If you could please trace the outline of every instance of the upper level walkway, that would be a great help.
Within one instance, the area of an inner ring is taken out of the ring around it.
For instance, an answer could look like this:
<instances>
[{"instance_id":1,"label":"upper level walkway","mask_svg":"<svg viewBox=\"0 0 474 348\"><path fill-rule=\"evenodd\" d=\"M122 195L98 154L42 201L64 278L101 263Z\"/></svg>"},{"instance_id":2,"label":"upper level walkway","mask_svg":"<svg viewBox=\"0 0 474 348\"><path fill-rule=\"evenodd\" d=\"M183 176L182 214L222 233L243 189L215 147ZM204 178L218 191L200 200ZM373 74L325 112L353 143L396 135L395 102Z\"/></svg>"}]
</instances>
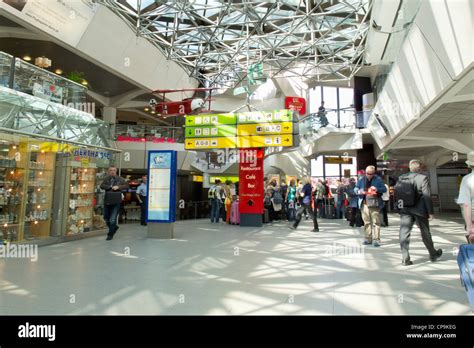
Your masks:
<instances>
[{"instance_id":1,"label":"upper level walkway","mask_svg":"<svg viewBox=\"0 0 474 348\"><path fill-rule=\"evenodd\" d=\"M345 220L320 220L320 233L310 233L310 222L304 220L297 231L289 231L286 221L258 228L247 228L210 223L207 219L177 222L175 228L175 240L146 239L146 227L133 224L123 224L113 241L107 241L101 236L62 244L40 247L37 262L26 259L0 259L0 315L29 314L148 314L152 315L205 314L266 314L390 315L467 315L471 313L464 288L460 285L456 254L457 247L464 242L462 222L457 214L438 216L431 224L435 246L445 251L438 263L430 262L417 228L412 232L411 254L415 264L410 267L402 267L398 241L398 215L390 215L390 226L382 229L382 247L361 247L362 230L348 226Z\"/></svg>"}]
</instances>

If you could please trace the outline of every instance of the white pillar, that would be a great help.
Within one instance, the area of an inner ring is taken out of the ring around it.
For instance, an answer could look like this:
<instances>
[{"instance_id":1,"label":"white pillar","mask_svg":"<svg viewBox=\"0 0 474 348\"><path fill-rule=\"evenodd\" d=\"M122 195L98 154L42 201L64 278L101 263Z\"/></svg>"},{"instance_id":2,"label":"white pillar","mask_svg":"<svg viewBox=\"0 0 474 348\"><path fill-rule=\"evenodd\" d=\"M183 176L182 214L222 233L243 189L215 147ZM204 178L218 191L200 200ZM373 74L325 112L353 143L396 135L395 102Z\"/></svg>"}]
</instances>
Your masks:
<instances>
[{"instance_id":1,"label":"white pillar","mask_svg":"<svg viewBox=\"0 0 474 348\"><path fill-rule=\"evenodd\" d=\"M102 109L102 113L103 121L109 124L110 124L111 129L111 133L110 134L112 138L115 136L115 131L116 119L117 109L113 107L109 107L105 106Z\"/></svg>"}]
</instances>

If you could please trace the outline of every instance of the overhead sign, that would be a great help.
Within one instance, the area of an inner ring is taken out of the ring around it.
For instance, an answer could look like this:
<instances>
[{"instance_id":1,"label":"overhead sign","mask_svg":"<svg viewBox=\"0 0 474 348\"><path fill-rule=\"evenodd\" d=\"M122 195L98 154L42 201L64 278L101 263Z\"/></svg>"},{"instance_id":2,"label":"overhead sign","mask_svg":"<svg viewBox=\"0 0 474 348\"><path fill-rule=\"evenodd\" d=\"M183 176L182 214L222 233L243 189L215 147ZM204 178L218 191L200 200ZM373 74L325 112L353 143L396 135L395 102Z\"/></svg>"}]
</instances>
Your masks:
<instances>
[{"instance_id":1,"label":"overhead sign","mask_svg":"<svg viewBox=\"0 0 474 348\"><path fill-rule=\"evenodd\" d=\"M287 134L285 135L277 135L259 136L255 136L237 137L237 147L242 148L252 148L269 147L292 146L293 142L293 134Z\"/></svg>"},{"instance_id":2,"label":"overhead sign","mask_svg":"<svg viewBox=\"0 0 474 348\"><path fill-rule=\"evenodd\" d=\"M209 181L212 184L216 183L215 182L215 180L219 180L222 182L220 183L225 183L228 181L235 183L239 182L239 177L237 176L210 176Z\"/></svg>"},{"instance_id":3,"label":"overhead sign","mask_svg":"<svg viewBox=\"0 0 474 348\"><path fill-rule=\"evenodd\" d=\"M305 98L297 97L286 97L285 100L285 108L291 110L297 111L300 115L302 115L306 114L306 102Z\"/></svg>"},{"instance_id":4,"label":"overhead sign","mask_svg":"<svg viewBox=\"0 0 474 348\"><path fill-rule=\"evenodd\" d=\"M192 176L192 181L195 182L203 182L203 176L195 175Z\"/></svg>"},{"instance_id":5,"label":"overhead sign","mask_svg":"<svg viewBox=\"0 0 474 348\"><path fill-rule=\"evenodd\" d=\"M195 149L199 150L204 149L211 149L232 148L236 148L236 137L218 137L214 138L185 138L185 150L191 150Z\"/></svg>"},{"instance_id":6,"label":"overhead sign","mask_svg":"<svg viewBox=\"0 0 474 348\"><path fill-rule=\"evenodd\" d=\"M219 126L214 126L192 127L186 127L185 134L186 138L205 137L222 137L235 136L237 131L235 125L221 125Z\"/></svg>"},{"instance_id":7,"label":"overhead sign","mask_svg":"<svg viewBox=\"0 0 474 348\"><path fill-rule=\"evenodd\" d=\"M195 126L216 125L236 125L236 115L232 113L228 113L226 114L194 115L186 115L186 126Z\"/></svg>"},{"instance_id":8,"label":"overhead sign","mask_svg":"<svg viewBox=\"0 0 474 348\"><path fill-rule=\"evenodd\" d=\"M328 164L352 164L352 158L350 157L327 157L326 155L325 159L325 163Z\"/></svg>"},{"instance_id":9,"label":"overhead sign","mask_svg":"<svg viewBox=\"0 0 474 348\"><path fill-rule=\"evenodd\" d=\"M284 122L280 123L267 123L247 124L237 125L237 135L242 136L265 134L292 134L293 130L293 122Z\"/></svg>"},{"instance_id":10,"label":"overhead sign","mask_svg":"<svg viewBox=\"0 0 474 348\"><path fill-rule=\"evenodd\" d=\"M264 153L263 149L253 149L257 158L247 162L243 161L239 163L239 212L242 214L263 214L264 210L263 201L264 203L264 171L263 167Z\"/></svg>"},{"instance_id":11,"label":"overhead sign","mask_svg":"<svg viewBox=\"0 0 474 348\"><path fill-rule=\"evenodd\" d=\"M293 115L292 111L288 110L277 110L279 111L267 112L262 112L258 111L254 112L239 113L237 117L238 124L258 123L281 122L291 122L293 119Z\"/></svg>"},{"instance_id":12,"label":"overhead sign","mask_svg":"<svg viewBox=\"0 0 474 348\"><path fill-rule=\"evenodd\" d=\"M148 168L147 203L147 221L156 222L174 222L176 217L176 191L177 151L150 151L148 155Z\"/></svg>"}]
</instances>

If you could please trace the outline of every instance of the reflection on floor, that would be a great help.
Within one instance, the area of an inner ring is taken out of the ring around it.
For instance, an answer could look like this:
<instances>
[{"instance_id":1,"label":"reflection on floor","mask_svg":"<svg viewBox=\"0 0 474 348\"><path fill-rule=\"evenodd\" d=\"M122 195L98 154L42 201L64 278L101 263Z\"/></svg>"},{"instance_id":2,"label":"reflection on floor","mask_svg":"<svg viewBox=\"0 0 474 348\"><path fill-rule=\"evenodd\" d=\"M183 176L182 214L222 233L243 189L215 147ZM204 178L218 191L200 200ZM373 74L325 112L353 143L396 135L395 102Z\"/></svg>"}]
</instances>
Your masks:
<instances>
[{"instance_id":1,"label":"reflection on floor","mask_svg":"<svg viewBox=\"0 0 474 348\"><path fill-rule=\"evenodd\" d=\"M415 264L410 267L402 267L398 241L398 216L393 214L390 218L391 227L383 228L381 248L361 247L362 230L348 226L345 220L320 220L320 233L312 233L309 221L304 222L297 231L288 231L286 222L276 223L260 228L246 228L211 223L206 220L185 221L176 223L174 240L146 239L146 228L135 224L122 225L113 241L106 241L103 236L40 248L37 263L27 259L0 259L0 314L174 314L294 314L298 315L317 314L355 315L370 314L443 314L462 315L471 313L464 288L460 284L456 256L457 246L464 242L461 220L455 215L439 218L431 222L435 245L444 249L444 254L440 261L432 264L422 243L419 231L415 228L412 234L411 255Z\"/></svg>"}]
</instances>

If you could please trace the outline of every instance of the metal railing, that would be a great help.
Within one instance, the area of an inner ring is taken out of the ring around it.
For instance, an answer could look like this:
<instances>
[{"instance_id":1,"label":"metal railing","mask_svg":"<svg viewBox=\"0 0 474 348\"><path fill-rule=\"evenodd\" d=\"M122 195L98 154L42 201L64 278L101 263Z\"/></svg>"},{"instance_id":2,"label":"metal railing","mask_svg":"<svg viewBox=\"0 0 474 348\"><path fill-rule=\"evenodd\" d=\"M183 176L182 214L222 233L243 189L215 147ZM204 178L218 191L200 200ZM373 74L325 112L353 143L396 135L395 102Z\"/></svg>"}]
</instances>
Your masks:
<instances>
[{"instance_id":1,"label":"metal railing","mask_svg":"<svg viewBox=\"0 0 474 348\"><path fill-rule=\"evenodd\" d=\"M161 126L147 125L133 125L117 124L115 127L115 135L117 140L122 141L132 141L136 139L144 139L147 141L157 141L161 139L165 141L170 142L184 143L184 129L181 127Z\"/></svg>"}]
</instances>

